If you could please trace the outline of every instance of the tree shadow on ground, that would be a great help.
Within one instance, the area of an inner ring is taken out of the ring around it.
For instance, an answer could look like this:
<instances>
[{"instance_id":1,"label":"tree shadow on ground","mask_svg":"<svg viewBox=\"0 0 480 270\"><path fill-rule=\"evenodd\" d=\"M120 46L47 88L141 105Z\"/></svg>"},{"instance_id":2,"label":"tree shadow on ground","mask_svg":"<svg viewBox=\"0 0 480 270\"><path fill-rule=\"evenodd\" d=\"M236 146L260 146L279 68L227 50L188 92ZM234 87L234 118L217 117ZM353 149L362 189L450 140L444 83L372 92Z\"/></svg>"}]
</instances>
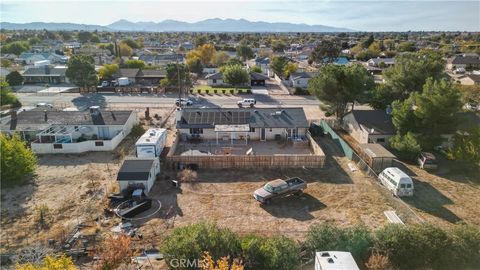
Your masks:
<instances>
[{"instance_id":1,"label":"tree shadow on ground","mask_svg":"<svg viewBox=\"0 0 480 270\"><path fill-rule=\"evenodd\" d=\"M420 210L437 217L452 223L456 223L463 220L445 207L445 205L454 204L452 200L443 194L430 184L427 182L414 179L415 196L411 197L407 197L403 198L406 203Z\"/></svg>"},{"instance_id":2,"label":"tree shadow on ground","mask_svg":"<svg viewBox=\"0 0 480 270\"><path fill-rule=\"evenodd\" d=\"M261 208L275 217L280 218L291 218L300 221L305 221L313 219L314 217L311 212L320 210L326 208L326 205L321 202L316 198L308 194L304 194L300 196L292 195L272 200L271 204L267 205L261 205Z\"/></svg>"},{"instance_id":3,"label":"tree shadow on ground","mask_svg":"<svg viewBox=\"0 0 480 270\"><path fill-rule=\"evenodd\" d=\"M88 93L72 99L72 103L80 110L85 110L92 106L100 106L101 108L105 108L107 104L104 94Z\"/></svg>"}]
</instances>

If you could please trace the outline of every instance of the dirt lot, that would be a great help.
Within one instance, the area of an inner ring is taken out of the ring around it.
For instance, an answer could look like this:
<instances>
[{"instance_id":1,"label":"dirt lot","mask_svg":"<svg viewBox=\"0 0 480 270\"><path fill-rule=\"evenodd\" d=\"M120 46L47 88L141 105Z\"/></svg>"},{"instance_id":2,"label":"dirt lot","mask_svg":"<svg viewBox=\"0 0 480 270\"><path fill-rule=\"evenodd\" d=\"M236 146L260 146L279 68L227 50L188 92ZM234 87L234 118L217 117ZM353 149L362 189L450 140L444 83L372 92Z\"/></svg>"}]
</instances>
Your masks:
<instances>
[{"instance_id":1,"label":"dirt lot","mask_svg":"<svg viewBox=\"0 0 480 270\"><path fill-rule=\"evenodd\" d=\"M448 225L454 223L464 222L470 224L480 225L480 210L478 207L480 204L480 187L479 185L480 171L478 175L465 176L449 171L453 164L440 158L439 161L439 170L434 172L428 172L419 168L414 165L406 165L413 176L416 193L414 197L405 200L412 208L416 210L421 217L426 221L442 225Z\"/></svg>"},{"instance_id":2,"label":"dirt lot","mask_svg":"<svg viewBox=\"0 0 480 270\"><path fill-rule=\"evenodd\" d=\"M210 220L240 233L280 234L302 239L309 226L314 223L327 221L342 226L361 224L374 228L386 223L385 210L395 210L406 223L419 222L399 200L394 198L382 187L358 171L352 173L348 168L348 159L342 156L337 146L330 140L320 138L320 145L327 155L325 169L314 169L241 171L237 170L199 171L195 182L182 184L180 189L172 186L170 179L177 179L177 172L164 170L150 194L162 202L162 209L156 217L143 223L139 231L143 236L143 240L136 240L138 245L143 247L158 246L167 231L173 227L194 223L203 220ZM114 153L90 153L79 155L47 155L39 157L39 165L32 183L24 186L1 190L2 203L1 242L2 251L13 250L54 238L66 233L76 224L93 220L101 215L106 204L106 194L116 189L116 174L123 158L128 155L133 155L133 139L126 139ZM480 201L478 185L451 176L447 178L431 175L412 166L417 192L414 198L405 200L423 219L440 224L448 224L459 221L480 225L480 214L478 208ZM253 199L252 192L269 180L297 176L309 181L303 197L289 197L275 201L271 205L262 206ZM40 229L38 225L38 214L37 207L45 204L49 210L48 218L49 229ZM159 114L159 119L145 125L159 125L165 121L168 110L152 110L150 115ZM108 232L119 220L113 219L100 228L100 232ZM164 127L172 128L171 118ZM167 145L171 143L173 136L169 136Z\"/></svg>"}]
</instances>

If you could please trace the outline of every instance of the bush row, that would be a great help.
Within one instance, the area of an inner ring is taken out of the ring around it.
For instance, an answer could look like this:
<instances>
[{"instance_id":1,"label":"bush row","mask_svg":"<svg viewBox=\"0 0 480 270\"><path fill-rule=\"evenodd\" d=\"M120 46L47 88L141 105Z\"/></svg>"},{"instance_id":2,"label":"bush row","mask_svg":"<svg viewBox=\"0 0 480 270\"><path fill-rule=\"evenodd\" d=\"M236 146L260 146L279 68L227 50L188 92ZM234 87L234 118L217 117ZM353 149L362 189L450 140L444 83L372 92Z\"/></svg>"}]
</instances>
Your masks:
<instances>
[{"instance_id":1,"label":"bush row","mask_svg":"<svg viewBox=\"0 0 480 270\"><path fill-rule=\"evenodd\" d=\"M240 94L252 94L251 89L238 89L236 90L232 88L230 89L205 89L197 88L199 89L194 89L190 90L190 93L193 94L203 94L201 93L210 94L232 94L232 95L237 93Z\"/></svg>"},{"instance_id":2,"label":"bush row","mask_svg":"<svg viewBox=\"0 0 480 270\"><path fill-rule=\"evenodd\" d=\"M390 224L374 231L362 226L357 226L342 228L324 223L311 226L304 242L300 244L293 240L283 236L273 237L263 237L255 235L247 235L241 237L227 229L220 228L211 223L200 223L172 230L172 234L168 236L162 246L162 250L166 256L167 263L173 259L188 259L192 260L200 258L204 251L208 251L214 259L228 256L232 259L237 258L242 260L246 269L296 269L300 263L300 250L306 250L312 260L316 251L350 251L361 268L366 265L372 269L376 269L372 262L380 256L389 259L379 268L418 269L480 269L480 230L479 226L463 225L456 225L445 229L428 224L407 226Z\"/></svg>"}]
</instances>

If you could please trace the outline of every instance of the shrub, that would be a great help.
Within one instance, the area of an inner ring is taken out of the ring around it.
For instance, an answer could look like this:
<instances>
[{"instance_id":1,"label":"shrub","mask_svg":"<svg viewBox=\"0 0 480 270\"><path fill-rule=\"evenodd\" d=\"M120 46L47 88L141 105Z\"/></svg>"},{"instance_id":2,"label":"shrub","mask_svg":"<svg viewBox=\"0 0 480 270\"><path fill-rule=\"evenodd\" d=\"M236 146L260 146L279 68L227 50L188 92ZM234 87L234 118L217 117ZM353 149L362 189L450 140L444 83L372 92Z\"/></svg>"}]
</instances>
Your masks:
<instances>
[{"instance_id":1,"label":"shrub","mask_svg":"<svg viewBox=\"0 0 480 270\"><path fill-rule=\"evenodd\" d=\"M448 269L452 262L452 258L448 255L451 251L449 236L440 228L429 225L415 225L407 227L401 225L389 224L376 232L376 239L375 248L385 252L389 257L392 263L396 266L402 269L435 268L433 269Z\"/></svg>"},{"instance_id":2,"label":"shrub","mask_svg":"<svg viewBox=\"0 0 480 270\"><path fill-rule=\"evenodd\" d=\"M392 265L390 264L389 257L385 255L383 255L379 253L373 253L369 258L366 264L364 265L370 270L388 270L393 269Z\"/></svg>"},{"instance_id":3,"label":"shrub","mask_svg":"<svg viewBox=\"0 0 480 270\"><path fill-rule=\"evenodd\" d=\"M30 148L27 148L26 144L17 133L10 137L0 133L0 148L1 170L1 186L5 186L23 183L24 177L31 174L34 172L37 162L36 156Z\"/></svg>"},{"instance_id":4,"label":"shrub","mask_svg":"<svg viewBox=\"0 0 480 270\"><path fill-rule=\"evenodd\" d=\"M108 236L103 242L100 248L97 252L100 259L100 265L98 265L96 269L117 269L121 265L127 264L127 265L131 263L131 259L133 255L133 251L131 248L131 237L127 235L124 234L116 236Z\"/></svg>"},{"instance_id":5,"label":"shrub","mask_svg":"<svg viewBox=\"0 0 480 270\"><path fill-rule=\"evenodd\" d=\"M0 94L1 92L0 101L0 105L7 105L9 104L14 106L12 107L19 107L22 105L21 104L15 95L12 93L11 88L9 84L6 80L2 79L0 79Z\"/></svg>"},{"instance_id":6,"label":"shrub","mask_svg":"<svg viewBox=\"0 0 480 270\"><path fill-rule=\"evenodd\" d=\"M24 263L26 264L17 264L15 267L16 270L75 270L76 268L71 258L65 255L59 256L61 257L57 257L49 256L49 255L44 258L40 264Z\"/></svg>"},{"instance_id":7,"label":"shrub","mask_svg":"<svg viewBox=\"0 0 480 270\"><path fill-rule=\"evenodd\" d=\"M230 92L233 96L235 94L235 90L233 89L231 89Z\"/></svg>"},{"instance_id":8,"label":"shrub","mask_svg":"<svg viewBox=\"0 0 480 270\"><path fill-rule=\"evenodd\" d=\"M368 259L373 243L372 235L368 229L362 226L357 226L346 228L342 228L324 223L310 226L306 239L306 246L309 251L313 252L321 250L334 250L349 251L357 261L364 262Z\"/></svg>"},{"instance_id":9,"label":"shrub","mask_svg":"<svg viewBox=\"0 0 480 270\"><path fill-rule=\"evenodd\" d=\"M197 178L197 173L194 171L189 169L185 169L180 172L179 171L178 175L177 175L180 180L180 181L185 182L191 182L196 180Z\"/></svg>"},{"instance_id":10,"label":"shrub","mask_svg":"<svg viewBox=\"0 0 480 270\"><path fill-rule=\"evenodd\" d=\"M22 84L24 80L23 76L17 71L13 71L7 75L6 78L5 78L8 83L13 86Z\"/></svg>"},{"instance_id":11,"label":"shrub","mask_svg":"<svg viewBox=\"0 0 480 270\"><path fill-rule=\"evenodd\" d=\"M225 89L223 89L222 92L224 94L226 94L227 90Z\"/></svg>"},{"instance_id":12,"label":"shrub","mask_svg":"<svg viewBox=\"0 0 480 270\"><path fill-rule=\"evenodd\" d=\"M451 238L451 242L452 258L456 258L455 264L456 269L474 269L480 267L480 229L478 226L468 225L459 225L454 227L449 231L449 235Z\"/></svg>"},{"instance_id":13,"label":"shrub","mask_svg":"<svg viewBox=\"0 0 480 270\"><path fill-rule=\"evenodd\" d=\"M218 227L212 223L207 223L203 222L201 223L175 228L170 235L167 236L161 249L165 256L166 261L169 266L172 259L186 259L191 261L199 259L203 256L204 252L208 252L214 260L228 256L231 258L238 258L241 252L240 242L236 234L227 229L223 229ZM196 269L192 267L188 269Z\"/></svg>"},{"instance_id":14,"label":"shrub","mask_svg":"<svg viewBox=\"0 0 480 270\"><path fill-rule=\"evenodd\" d=\"M244 264L247 269L263 269L268 270L294 269L298 266L300 261L299 256L299 248L296 242L288 238L281 236L279 237L267 238L254 235L247 235L242 240L241 245L244 259Z\"/></svg>"},{"instance_id":15,"label":"shrub","mask_svg":"<svg viewBox=\"0 0 480 270\"><path fill-rule=\"evenodd\" d=\"M144 134L145 132L145 128L144 130L143 126L139 123L134 125L133 126L131 130L130 134L133 138L137 138Z\"/></svg>"},{"instance_id":16,"label":"shrub","mask_svg":"<svg viewBox=\"0 0 480 270\"><path fill-rule=\"evenodd\" d=\"M209 90L207 88L205 91L206 94L209 94Z\"/></svg>"}]
</instances>

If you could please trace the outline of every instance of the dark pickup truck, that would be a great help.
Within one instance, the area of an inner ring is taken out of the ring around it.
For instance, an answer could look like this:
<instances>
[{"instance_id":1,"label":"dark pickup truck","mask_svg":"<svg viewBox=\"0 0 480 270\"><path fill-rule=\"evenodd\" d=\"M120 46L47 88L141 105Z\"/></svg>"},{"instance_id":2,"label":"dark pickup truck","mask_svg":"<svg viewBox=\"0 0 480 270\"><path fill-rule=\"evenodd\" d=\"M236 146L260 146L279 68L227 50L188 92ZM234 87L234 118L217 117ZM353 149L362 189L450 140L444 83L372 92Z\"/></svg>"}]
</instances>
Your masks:
<instances>
[{"instance_id":1,"label":"dark pickup truck","mask_svg":"<svg viewBox=\"0 0 480 270\"><path fill-rule=\"evenodd\" d=\"M276 198L289 195L291 194L300 195L307 186L307 183L303 180L297 177L292 178L285 180L279 179L268 182L263 187L258 189L253 193L253 197L258 201L263 204L269 204L273 198Z\"/></svg>"}]
</instances>

